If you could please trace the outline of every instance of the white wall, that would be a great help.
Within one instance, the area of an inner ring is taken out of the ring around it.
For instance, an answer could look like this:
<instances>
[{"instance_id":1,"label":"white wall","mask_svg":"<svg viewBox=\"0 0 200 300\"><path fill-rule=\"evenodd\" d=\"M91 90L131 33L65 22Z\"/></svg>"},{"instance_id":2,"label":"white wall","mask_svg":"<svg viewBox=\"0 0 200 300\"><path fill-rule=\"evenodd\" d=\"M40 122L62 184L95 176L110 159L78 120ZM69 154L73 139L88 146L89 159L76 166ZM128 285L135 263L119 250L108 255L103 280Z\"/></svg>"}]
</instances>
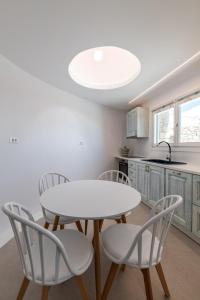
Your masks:
<instances>
[{"instance_id":1,"label":"white wall","mask_svg":"<svg viewBox=\"0 0 200 300\"><path fill-rule=\"evenodd\" d=\"M165 158L168 151L168 147L152 147L152 111L157 108L161 106L171 102L176 99L190 92L200 88L200 74L198 69L198 72L192 72L186 71L183 75L173 79L173 84L168 84L164 87L150 96L149 95L149 100L145 101L142 105L149 108L149 115L150 121L149 132L150 136L146 139L128 140L127 144L132 150L135 155L139 155L147 157L152 157ZM198 164L200 165L200 148L190 148L186 147L182 148L178 147L174 148L172 146L172 158L176 160L186 161L186 162ZM188 72L188 77L186 76Z\"/></svg>"},{"instance_id":2,"label":"white wall","mask_svg":"<svg viewBox=\"0 0 200 300\"><path fill-rule=\"evenodd\" d=\"M0 168L1 172L0 187L0 203L1 205L7 201L17 201L27 206L37 217L40 212L38 190L38 179L43 172L50 171L57 171L65 174L74 180L86 178L96 178L99 173L112 167L114 162L113 156L122 145L125 134L125 113L113 110L76 97L53 87L33 77L17 67L0 55L0 102L1 106L0 113ZM6 217L0 211L0 246L7 239L10 232L10 228ZM14 135L19 138L19 144L9 144L9 138ZM83 141L83 146L80 145L80 141Z\"/></svg>"}]
</instances>

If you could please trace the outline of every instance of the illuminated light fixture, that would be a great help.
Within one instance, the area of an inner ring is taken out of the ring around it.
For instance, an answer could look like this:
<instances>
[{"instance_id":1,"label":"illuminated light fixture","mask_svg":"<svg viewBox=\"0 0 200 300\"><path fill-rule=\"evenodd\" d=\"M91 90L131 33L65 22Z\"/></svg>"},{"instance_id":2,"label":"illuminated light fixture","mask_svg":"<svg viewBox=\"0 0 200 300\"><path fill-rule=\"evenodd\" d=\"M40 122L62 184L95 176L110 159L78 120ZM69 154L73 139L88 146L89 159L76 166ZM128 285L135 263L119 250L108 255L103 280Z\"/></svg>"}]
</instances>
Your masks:
<instances>
[{"instance_id":1,"label":"illuminated light fixture","mask_svg":"<svg viewBox=\"0 0 200 300\"><path fill-rule=\"evenodd\" d=\"M72 79L78 84L88 88L95 89L104 90L118 88L126 85L133 81L140 74L141 70L141 66L140 62L136 56L130 52L124 49L118 47L110 46L103 46L105 47L92 48L81 52L75 56L69 64L68 71Z\"/></svg>"},{"instance_id":2,"label":"illuminated light fixture","mask_svg":"<svg viewBox=\"0 0 200 300\"><path fill-rule=\"evenodd\" d=\"M100 50L94 50L94 60L97 61L101 61L103 58L103 52Z\"/></svg>"}]
</instances>

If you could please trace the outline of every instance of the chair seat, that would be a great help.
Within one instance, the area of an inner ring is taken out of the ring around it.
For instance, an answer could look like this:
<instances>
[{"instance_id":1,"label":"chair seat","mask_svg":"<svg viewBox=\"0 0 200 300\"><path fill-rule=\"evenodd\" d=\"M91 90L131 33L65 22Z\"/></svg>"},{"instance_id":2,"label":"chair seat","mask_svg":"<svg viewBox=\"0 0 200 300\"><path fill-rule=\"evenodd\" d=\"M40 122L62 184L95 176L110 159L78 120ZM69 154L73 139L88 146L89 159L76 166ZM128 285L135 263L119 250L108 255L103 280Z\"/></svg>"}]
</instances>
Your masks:
<instances>
[{"instance_id":1,"label":"chair seat","mask_svg":"<svg viewBox=\"0 0 200 300\"><path fill-rule=\"evenodd\" d=\"M91 263L93 258L93 248L91 243L83 234L78 231L70 229L66 229L68 230L64 230L53 232L59 239L62 243L67 252L68 260L70 263L78 272L83 273L87 270ZM48 238L44 237L43 240L43 245L45 254L44 261L44 266L46 275L45 280L49 285L54 285L65 281L69 279L74 276L68 268L65 263L62 257L60 259L60 266L57 283L55 280L55 263L51 263L55 261L56 248L54 243ZM39 246L39 242L34 242L31 250L33 256L35 276L35 282L41 283L41 267ZM30 280L31 278L31 269L27 255L26 254L26 259L28 263L28 274L30 274Z\"/></svg>"},{"instance_id":2,"label":"chair seat","mask_svg":"<svg viewBox=\"0 0 200 300\"><path fill-rule=\"evenodd\" d=\"M47 221L49 224L53 224L54 222L55 216L56 215L52 213L47 211L48 210L45 210L45 214L44 218L46 222ZM59 224L63 224L61 225L73 223L77 221L77 220L73 218L60 216L59 220Z\"/></svg>"},{"instance_id":3,"label":"chair seat","mask_svg":"<svg viewBox=\"0 0 200 300\"><path fill-rule=\"evenodd\" d=\"M111 226L102 233L102 241L104 250L106 254L110 259L112 261L116 263L124 263L128 265L143 268L149 267L148 263L149 263L150 252L152 233L147 229L143 234L142 240L143 244L142 249L142 257L140 267L138 264L138 247L136 246L131 255L126 262L122 260L126 255L129 249L133 242L135 237L141 228L141 226L130 224L116 224ZM156 237L155 241L153 254L152 261L152 265L156 265L158 261L156 260L157 256L157 250L159 245L159 241ZM162 248L160 254L159 261L161 258Z\"/></svg>"}]
</instances>

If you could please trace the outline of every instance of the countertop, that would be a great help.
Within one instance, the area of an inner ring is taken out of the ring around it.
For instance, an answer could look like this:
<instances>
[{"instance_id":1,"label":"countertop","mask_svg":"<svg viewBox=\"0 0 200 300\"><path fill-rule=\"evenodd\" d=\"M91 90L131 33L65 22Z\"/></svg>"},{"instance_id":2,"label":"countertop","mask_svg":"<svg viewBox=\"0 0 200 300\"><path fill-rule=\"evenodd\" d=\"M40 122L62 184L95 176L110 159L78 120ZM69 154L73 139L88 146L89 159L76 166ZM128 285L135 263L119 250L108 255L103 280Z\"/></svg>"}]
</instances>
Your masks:
<instances>
[{"instance_id":1,"label":"countertop","mask_svg":"<svg viewBox=\"0 0 200 300\"><path fill-rule=\"evenodd\" d=\"M141 159L146 159L148 158L129 157L125 157L118 155L116 155L115 158L120 159L133 161L146 164L162 167L168 169L175 170L183 172L187 172L188 173L200 175L200 165L193 164L189 163L182 165L171 165L155 163L151 162L144 161Z\"/></svg>"}]
</instances>

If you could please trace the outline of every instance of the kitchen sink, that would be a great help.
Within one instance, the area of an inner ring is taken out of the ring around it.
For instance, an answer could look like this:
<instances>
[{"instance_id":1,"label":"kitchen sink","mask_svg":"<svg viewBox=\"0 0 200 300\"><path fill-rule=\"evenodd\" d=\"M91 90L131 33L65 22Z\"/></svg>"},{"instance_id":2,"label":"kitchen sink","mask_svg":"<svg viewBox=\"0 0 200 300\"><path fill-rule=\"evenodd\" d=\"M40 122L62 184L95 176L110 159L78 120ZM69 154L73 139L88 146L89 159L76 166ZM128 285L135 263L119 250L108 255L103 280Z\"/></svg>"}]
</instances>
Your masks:
<instances>
[{"instance_id":1,"label":"kitchen sink","mask_svg":"<svg viewBox=\"0 0 200 300\"><path fill-rule=\"evenodd\" d=\"M171 161L159 159L142 159L142 161L144 161L156 163L162 164L173 165L181 165L186 164L188 163L177 161Z\"/></svg>"}]
</instances>

